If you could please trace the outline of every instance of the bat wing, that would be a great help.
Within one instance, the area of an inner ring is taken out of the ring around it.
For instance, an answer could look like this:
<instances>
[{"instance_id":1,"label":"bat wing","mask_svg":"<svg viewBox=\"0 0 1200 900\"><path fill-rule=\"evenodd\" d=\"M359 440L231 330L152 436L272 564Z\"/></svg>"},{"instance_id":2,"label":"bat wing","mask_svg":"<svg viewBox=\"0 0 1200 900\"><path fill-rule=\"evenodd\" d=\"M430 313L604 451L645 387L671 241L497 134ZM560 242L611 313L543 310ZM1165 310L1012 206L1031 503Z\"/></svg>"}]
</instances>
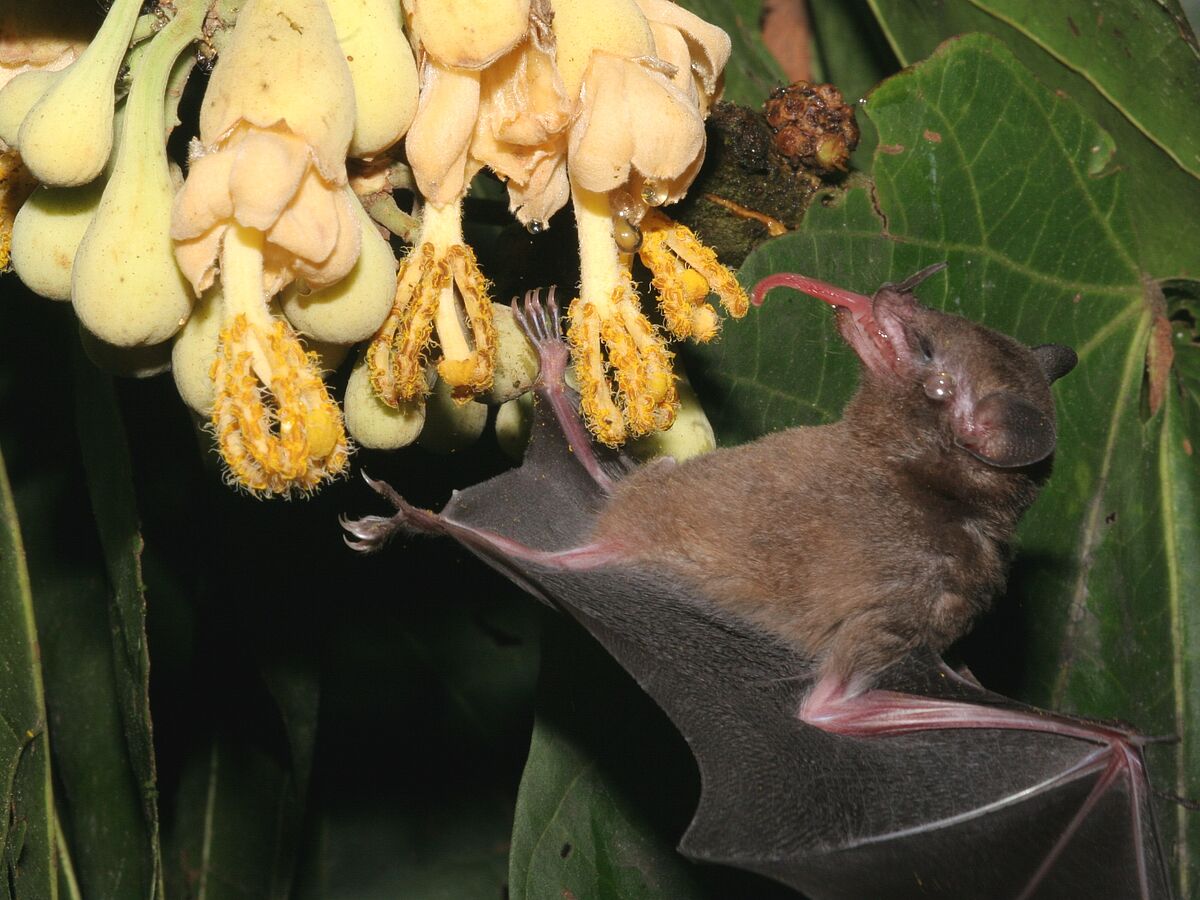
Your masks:
<instances>
[{"instance_id":1,"label":"bat wing","mask_svg":"<svg viewBox=\"0 0 1200 900\"><path fill-rule=\"evenodd\" d=\"M983 716L1001 711L1026 727L922 727L872 738L831 733L799 720L799 705L815 681L812 662L663 575L611 565L574 571L471 536L485 531L540 550L560 551L583 544L605 493L579 466L555 421L539 406L531 446L523 466L457 494L437 520L462 528L456 536L489 563L543 599L577 619L632 675L673 721L696 756L703 784L699 806L679 848L691 858L741 867L774 878L815 898L1167 898L1171 893L1157 837L1140 748L1132 734L1025 707L955 677L931 654L917 654L886 672L879 688L917 700L925 698L971 705Z\"/></svg>"}]
</instances>

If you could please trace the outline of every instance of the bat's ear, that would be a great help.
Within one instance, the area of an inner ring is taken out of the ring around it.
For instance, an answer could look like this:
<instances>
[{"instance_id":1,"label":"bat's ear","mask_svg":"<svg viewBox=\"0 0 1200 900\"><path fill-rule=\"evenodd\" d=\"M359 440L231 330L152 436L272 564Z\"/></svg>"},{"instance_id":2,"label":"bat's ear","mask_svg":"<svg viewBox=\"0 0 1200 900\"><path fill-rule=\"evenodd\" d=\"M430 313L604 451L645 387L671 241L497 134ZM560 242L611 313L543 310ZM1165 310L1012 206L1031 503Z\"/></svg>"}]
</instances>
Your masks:
<instances>
[{"instance_id":1,"label":"bat's ear","mask_svg":"<svg viewBox=\"0 0 1200 900\"><path fill-rule=\"evenodd\" d=\"M1023 398L1006 391L997 391L982 398L974 407L969 425L955 425L955 443L979 459L996 467L1013 468L1031 465L1045 459L1054 451L1056 443L1056 431L1053 418Z\"/></svg>"},{"instance_id":2,"label":"bat's ear","mask_svg":"<svg viewBox=\"0 0 1200 900\"><path fill-rule=\"evenodd\" d=\"M1067 346L1055 344L1044 344L1030 348L1047 378L1048 382L1052 383L1072 371L1078 362L1078 358L1074 350Z\"/></svg>"}]
</instances>

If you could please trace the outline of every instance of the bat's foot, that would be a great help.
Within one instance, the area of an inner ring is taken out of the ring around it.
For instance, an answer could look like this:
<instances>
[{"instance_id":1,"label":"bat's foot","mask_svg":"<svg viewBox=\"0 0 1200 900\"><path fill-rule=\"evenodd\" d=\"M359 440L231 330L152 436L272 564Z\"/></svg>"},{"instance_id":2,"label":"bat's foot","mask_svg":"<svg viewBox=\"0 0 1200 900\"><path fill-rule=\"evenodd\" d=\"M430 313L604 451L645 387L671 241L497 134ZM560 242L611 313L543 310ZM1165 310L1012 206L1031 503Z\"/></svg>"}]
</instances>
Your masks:
<instances>
[{"instance_id":1,"label":"bat's foot","mask_svg":"<svg viewBox=\"0 0 1200 900\"><path fill-rule=\"evenodd\" d=\"M514 298L511 305L517 324L534 347L539 359L539 373L536 386L541 388L564 384L569 351L561 332L559 309L556 299L556 285L548 288L546 301L542 303L540 289L534 289L526 292L523 304Z\"/></svg>"},{"instance_id":2,"label":"bat's foot","mask_svg":"<svg viewBox=\"0 0 1200 900\"><path fill-rule=\"evenodd\" d=\"M348 546L359 552L370 553L378 551L396 534L446 534L444 519L431 511L420 509L411 505L388 484L371 478L364 472L363 477L369 486L392 504L397 511L392 517L368 516L352 520L342 515L338 520L347 534L343 537Z\"/></svg>"},{"instance_id":3,"label":"bat's foot","mask_svg":"<svg viewBox=\"0 0 1200 900\"><path fill-rule=\"evenodd\" d=\"M534 386L537 395L550 406L574 456L598 485L607 493L612 489L613 481L594 453L592 439L581 419L573 399L569 396L565 378L569 357L568 348L562 337L556 295L556 286L550 286L545 303L541 301L540 289L530 290L525 294L523 306L515 298L511 304L516 322L537 352L539 361L539 374Z\"/></svg>"},{"instance_id":4,"label":"bat's foot","mask_svg":"<svg viewBox=\"0 0 1200 900\"><path fill-rule=\"evenodd\" d=\"M505 561L514 560L551 569L578 571L595 568L613 561L613 551L600 544L591 544L555 551L534 548L494 532L461 523L440 514L411 505L387 483L375 480L363 473L363 477L370 487L391 503L397 511L393 516L366 516L355 520L341 516L339 522L347 533L343 539L352 549L365 553L375 553L397 534L411 535L420 534L449 536L487 560L499 565L507 572Z\"/></svg>"},{"instance_id":5,"label":"bat's foot","mask_svg":"<svg viewBox=\"0 0 1200 900\"><path fill-rule=\"evenodd\" d=\"M1049 777L1035 789L1048 791L1082 778L1094 777L1091 791L1062 834L1030 878L1017 900L1033 898L1060 857L1105 795L1113 788L1127 792L1129 803L1129 832L1133 837L1138 865L1139 897L1152 897L1151 883L1158 883L1161 873L1147 871L1146 859L1161 858L1161 854L1146 854L1144 845L1159 841L1149 803L1150 788L1142 751L1151 740L1120 724L1099 722L1030 708L996 706L881 690L860 691L837 677L822 676L800 706L799 719L813 726L837 735L864 738L883 738L911 733L959 729L984 729L1025 731L1071 738L1093 745L1072 764ZM965 686L972 683L956 675Z\"/></svg>"}]
</instances>

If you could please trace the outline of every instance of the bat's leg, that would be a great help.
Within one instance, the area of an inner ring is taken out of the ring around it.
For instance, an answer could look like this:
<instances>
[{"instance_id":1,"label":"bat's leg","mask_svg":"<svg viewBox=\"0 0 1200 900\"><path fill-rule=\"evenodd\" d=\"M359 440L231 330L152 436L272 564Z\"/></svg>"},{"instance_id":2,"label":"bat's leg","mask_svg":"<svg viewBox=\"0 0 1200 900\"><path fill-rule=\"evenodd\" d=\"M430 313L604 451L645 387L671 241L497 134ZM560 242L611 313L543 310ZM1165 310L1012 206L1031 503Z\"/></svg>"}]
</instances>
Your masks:
<instances>
[{"instance_id":1,"label":"bat's leg","mask_svg":"<svg viewBox=\"0 0 1200 900\"><path fill-rule=\"evenodd\" d=\"M598 543L557 551L547 551L531 547L494 532L463 524L428 510L412 506L387 483L372 479L364 473L363 477L372 488L391 503L398 511L392 516L367 516L355 521L342 516L339 521L348 534L344 539L350 548L366 553L376 552L396 534L423 534L448 536L490 560L520 560L549 568L580 570L592 568L612 560L612 551Z\"/></svg>"},{"instance_id":2,"label":"bat's leg","mask_svg":"<svg viewBox=\"0 0 1200 900\"><path fill-rule=\"evenodd\" d=\"M879 738L916 732L955 729L994 729L1030 731L1077 739L1094 745L1094 749L1037 788L1045 790L1093 773L1098 776L1087 798L1032 876L1017 900L1029 899L1102 797L1112 785L1124 781L1130 793L1130 827L1136 855L1141 896L1149 897L1151 876L1146 867L1147 852L1143 844L1143 810L1148 808L1149 785L1142 750L1150 740L1121 725L1097 722L1035 709L1015 709L880 690L861 690L859 686L828 674L819 679L800 707L800 720L833 734L865 738ZM974 688L974 682L943 666L944 674ZM1156 842L1158 838L1152 818L1148 824Z\"/></svg>"},{"instance_id":3,"label":"bat's leg","mask_svg":"<svg viewBox=\"0 0 1200 900\"><path fill-rule=\"evenodd\" d=\"M558 306L555 298L556 286L550 286L545 304L541 303L539 290L530 290L525 295L523 309L516 299L511 302L515 320L538 353L540 369L534 388L538 396L550 406L574 456L598 485L607 493L613 488L613 481L603 469L592 448L592 440L567 392L565 376L569 353L567 346L561 337Z\"/></svg>"}]
</instances>

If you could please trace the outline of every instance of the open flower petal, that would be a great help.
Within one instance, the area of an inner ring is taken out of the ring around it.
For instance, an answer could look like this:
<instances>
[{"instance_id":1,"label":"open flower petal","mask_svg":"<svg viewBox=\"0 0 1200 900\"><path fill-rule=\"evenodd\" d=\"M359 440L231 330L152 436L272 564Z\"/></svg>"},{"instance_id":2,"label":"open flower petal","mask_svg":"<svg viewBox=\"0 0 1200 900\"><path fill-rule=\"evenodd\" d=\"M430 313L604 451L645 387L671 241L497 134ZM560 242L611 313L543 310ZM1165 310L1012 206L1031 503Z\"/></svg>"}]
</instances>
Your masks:
<instances>
[{"instance_id":1,"label":"open flower petal","mask_svg":"<svg viewBox=\"0 0 1200 900\"><path fill-rule=\"evenodd\" d=\"M690 69L700 81L703 95L711 102L719 95L720 77L731 55L731 40L724 30L707 22L671 0L636 0L639 7L651 25L667 26L677 31L688 43L691 60ZM663 47L658 40L664 29L655 29L656 51L661 58L676 65L676 60L663 55Z\"/></svg>"},{"instance_id":2,"label":"open flower petal","mask_svg":"<svg viewBox=\"0 0 1200 900\"><path fill-rule=\"evenodd\" d=\"M233 162L229 175L229 191L234 200L236 218L239 224L265 231L278 219L285 208L292 204L309 168L312 153L304 142L290 133L266 132L252 129L232 147Z\"/></svg>"},{"instance_id":3,"label":"open flower petal","mask_svg":"<svg viewBox=\"0 0 1200 900\"><path fill-rule=\"evenodd\" d=\"M282 125L312 148L318 168L327 179L339 184L345 181L345 159L354 124L355 104L352 80L329 13L322 0L248 0L240 9L235 30L210 79L200 111L200 140L209 147L222 143L243 121L266 131Z\"/></svg>"},{"instance_id":4,"label":"open flower petal","mask_svg":"<svg viewBox=\"0 0 1200 900\"><path fill-rule=\"evenodd\" d=\"M230 189L231 174L236 156L229 153L214 153L195 157L190 164L190 176L183 189L176 194L172 214L170 236L176 241L191 241L211 231L216 223L232 218L234 210Z\"/></svg>"},{"instance_id":5,"label":"open flower petal","mask_svg":"<svg viewBox=\"0 0 1200 900\"><path fill-rule=\"evenodd\" d=\"M507 52L523 38L528 28L530 0L405 0L405 6L409 13L412 32L417 35L427 53L442 65L476 69L485 67Z\"/></svg>"},{"instance_id":6,"label":"open flower petal","mask_svg":"<svg viewBox=\"0 0 1200 900\"><path fill-rule=\"evenodd\" d=\"M406 152L419 188L427 200L440 206L456 201L465 191L467 183L476 170L468 158L468 151L478 117L480 97L480 77L477 71L443 67L428 58L421 67L421 90L418 110L406 140Z\"/></svg>"},{"instance_id":7,"label":"open flower petal","mask_svg":"<svg viewBox=\"0 0 1200 900\"><path fill-rule=\"evenodd\" d=\"M570 134L569 165L572 180L589 190L599 192L614 190L629 181L631 167L649 179L671 181L688 172L702 155L705 141L703 121L694 103L663 74L640 63L607 54L596 53L585 78L584 106Z\"/></svg>"}]
</instances>

